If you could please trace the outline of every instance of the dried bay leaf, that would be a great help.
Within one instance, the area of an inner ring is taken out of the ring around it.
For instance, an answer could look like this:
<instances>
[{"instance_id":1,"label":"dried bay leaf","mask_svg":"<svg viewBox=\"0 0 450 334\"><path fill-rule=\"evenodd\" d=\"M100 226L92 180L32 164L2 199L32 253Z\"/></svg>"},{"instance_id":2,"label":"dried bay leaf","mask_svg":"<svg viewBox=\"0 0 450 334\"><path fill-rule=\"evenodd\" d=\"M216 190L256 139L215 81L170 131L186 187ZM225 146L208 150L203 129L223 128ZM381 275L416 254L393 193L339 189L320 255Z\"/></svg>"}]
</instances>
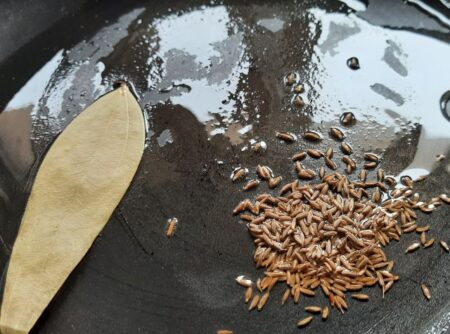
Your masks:
<instances>
[{"instance_id":1,"label":"dried bay leaf","mask_svg":"<svg viewBox=\"0 0 450 334\"><path fill-rule=\"evenodd\" d=\"M13 249L8 268L0 316L0 330L2 334L28 333L68 276L85 255L105 225L126 191L137 169L143 153L145 132L143 115L138 104L126 86L126 84L99 99L80 114L62 133L56 140L43 160L36 177Z\"/></svg>"}]
</instances>

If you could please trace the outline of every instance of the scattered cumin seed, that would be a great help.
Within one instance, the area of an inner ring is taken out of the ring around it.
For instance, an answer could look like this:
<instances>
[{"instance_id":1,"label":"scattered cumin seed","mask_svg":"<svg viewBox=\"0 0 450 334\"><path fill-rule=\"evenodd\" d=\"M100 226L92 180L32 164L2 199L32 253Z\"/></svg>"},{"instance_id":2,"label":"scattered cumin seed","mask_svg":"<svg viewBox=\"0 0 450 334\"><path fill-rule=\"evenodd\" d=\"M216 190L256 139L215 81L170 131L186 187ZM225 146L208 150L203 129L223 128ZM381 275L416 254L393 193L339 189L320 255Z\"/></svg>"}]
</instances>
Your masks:
<instances>
[{"instance_id":1,"label":"scattered cumin seed","mask_svg":"<svg viewBox=\"0 0 450 334\"><path fill-rule=\"evenodd\" d=\"M356 122L356 118L352 112L344 112L340 117L340 123L343 125L347 126L354 125Z\"/></svg>"},{"instance_id":2,"label":"scattered cumin seed","mask_svg":"<svg viewBox=\"0 0 450 334\"><path fill-rule=\"evenodd\" d=\"M287 132L276 132L276 137L282 140L287 143L291 143L296 141L297 139L295 135L291 133Z\"/></svg>"},{"instance_id":3,"label":"scattered cumin seed","mask_svg":"<svg viewBox=\"0 0 450 334\"><path fill-rule=\"evenodd\" d=\"M349 155L353 153L353 149L352 148L348 143L344 142L342 142L340 146L342 152L345 154Z\"/></svg>"},{"instance_id":4,"label":"scattered cumin seed","mask_svg":"<svg viewBox=\"0 0 450 334\"><path fill-rule=\"evenodd\" d=\"M252 150L257 153L262 153L266 151L267 149L267 143L264 141L259 141L252 146Z\"/></svg>"},{"instance_id":5,"label":"scattered cumin seed","mask_svg":"<svg viewBox=\"0 0 450 334\"><path fill-rule=\"evenodd\" d=\"M449 246L448 245L445 241L442 240L439 242L441 247L442 247L444 251L449 252L450 250Z\"/></svg>"},{"instance_id":6,"label":"scattered cumin seed","mask_svg":"<svg viewBox=\"0 0 450 334\"><path fill-rule=\"evenodd\" d=\"M448 204L450 204L450 199L446 194L443 194L439 195L440 200L445 203Z\"/></svg>"},{"instance_id":7,"label":"scattered cumin seed","mask_svg":"<svg viewBox=\"0 0 450 334\"><path fill-rule=\"evenodd\" d=\"M249 191L256 188L261 183L258 180L254 179L252 180L251 180L243 186L243 190L245 191Z\"/></svg>"},{"instance_id":8,"label":"scattered cumin seed","mask_svg":"<svg viewBox=\"0 0 450 334\"><path fill-rule=\"evenodd\" d=\"M290 73L285 77L285 81L286 85L291 86L295 83L296 83L297 79L297 75L294 73Z\"/></svg>"},{"instance_id":9,"label":"scattered cumin seed","mask_svg":"<svg viewBox=\"0 0 450 334\"><path fill-rule=\"evenodd\" d=\"M370 161L378 163L379 162L379 158L376 154L369 152L363 154L365 155L363 156L366 161Z\"/></svg>"},{"instance_id":10,"label":"scattered cumin seed","mask_svg":"<svg viewBox=\"0 0 450 334\"><path fill-rule=\"evenodd\" d=\"M309 149L306 151L309 156L315 159L318 159L322 157L323 155L323 153L321 151L313 149Z\"/></svg>"},{"instance_id":11,"label":"scattered cumin seed","mask_svg":"<svg viewBox=\"0 0 450 334\"><path fill-rule=\"evenodd\" d=\"M235 280L238 284L244 287L248 287L247 288L251 287L253 283L252 282L251 280L242 275L239 275Z\"/></svg>"},{"instance_id":12,"label":"scattered cumin seed","mask_svg":"<svg viewBox=\"0 0 450 334\"><path fill-rule=\"evenodd\" d=\"M394 177L390 176L386 176L385 179L386 184L390 187L394 187L397 183L397 182Z\"/></svg>"},{"instance_id":13,"label":"scattered cumin seed","mask_svg":"<svg viewBox=\"0 0 450 334\"><path fill-rule=\"evenodd\" d=\"M253 294L253 290L252 286L250 286L246 289L245 294L245 303L248 303L250 300Z\"/></svg>"},{"instance_id":14,"label":"scattered cumin seed","mask_svg":"<svg viewBox=\"0 0 450 334\"><path fill-rule=\"evenodd\" d=\"M365 294L359 293L361 294L352 294L352 298L353 298L360 301L365 301L369 300L369 296Z\"/></svg>"},{"instance_id":15,"label":"scattered cumin seed","mask_svg":"<svg viewBox=\"0 0 450 334\"><path fill-rule=\"evenodd\" d=\"M385 174L383 169L381 168L380 167L377 171L377 180L381 182L383 181L385 176L384 176Z\"/></svg>"},{"instance_id":16,"label":"scattered cumin seed","mask_svg":"<svg viewBox=\"0 0 450 334\"><path fill-rule=\"evenodd\" d=\"M420 235L420 241L423 246L425 245L427 241L426 238L426 232L422 232Z\"/></svg>"},{"instance_id":17,"label":"scattered cumin seed","mask_svg":"<svg viewBox=\"0 0 450 334\"><path fill-rule=\"evenodd\" d=\"M329 131L330 136L335 139L340 140L341 140L345 139L345 135L343 131L338 128L334 127L331 127Z\"/></svg>"},{"instance_id":18,"label":"scattered cumin seed","mask_svg":"<svg viewBox=\"0 0 450 334\"><path fill-rule=\"evenodd\" d=\"M297 324L298 327L304 327L308 325L312 322L313 318L313 316L309 316L305 318L298 321Z\"/></svg>"},{"instance_id":19,"label":"scattered cumin seed","mask_svg":"<svg viewBox=\"0 0 450 334\"><path fill-rule=\"evenodd\" d=\"M368 162L363 165L364 169L373 169L377 167L378 163L373 161L369 162Z\"/></svg>"},{"instance_id":20,"label":"scattered cumin seed","mask_svg":"<svg viewBox=\"0 0 450 334\"><path fill-rule=\"evenodd\" d=\"M405 175L401 177L400 180L402 184L410 188L414 187L413 186L413 181L411 177L407 175Z\"/></svg>"},{"instance_id":21,"label":"scattered cumin seed","mask_svg":"<svg viewBox=\"0 0 450 334\"><path fill-rule=\"evenodd\" d=\"M322 311L321 317L324 321L328 318L329 314L329 310L328 306L325 306Z\"/></svg>"},{"instance_id":22,"label":"scattered cumin seed","mask_svg":"<svg viewBox=\"0 0 450 334\"><path fill-rule=\"evenodd\" d=\"M432 246L434 243L435 239L433 238L431 239L430 239L423 244L424 249L425 248L428 248Z\"/></svg>"},{"instance_id":23,"label":"scattered cumin seed","mask_svg":"<svg viewBox=\"0 0 450 334\"><path fill-rule=\"evenodd\" d=\"M231 330L224 329L220 329L215 333L220 334L233 334L233 331Z\"/></svg>"},{"instance_id":24,"label":"scattered cumin seed","mask_svg":"<svg viewBox=\"0 0 450 334\"><path fill-rule=\"evenodd\" d=\"M337 168L337 166L335 162L329 158L327 157L324 158L326 166L331 169L334 170L338 169Z\"/></svg>"},{"instance_id":25,"label":"scattered cumin seed","mask_svg":"<svg viewBox=\"0 0 450 334\"><path fill-rule=\"evenodd\" d=\"M427 225L418 227L416 228L416 232L420 233L429 231L430 227L428 224Z\"/></svg>"},{"instance_id":26,"label":"scattered cumin seed","mask_svg":"<svg viewBox=\"0 0 450 334\"><path fill-rule=\"evenodd\" d=\"M332 148L331 147L326 150L325 155L327 158L332 159L334 154L334 152Z\"/></svg>"},{"instance_id":27,"label":"scattered cumin seed","mask_svg":"<svg viewBox=\"0 0 450 334\"><path fill-rule=\"evenodd\" d=\"M312 313L321 313L322 310L321 307L317 306L307 306L306 308L305 306L305 311Z\"/></svg>"},{"instance_id":28,"label":"scattered cumin seed","mask_svg":"<svg viewBox=\"0 0 450 334\"><path fill-rule=\"evenodd\" d=\"M274 178L270 178L268 181L268 185L270 189L276 188L281 182L282 181L282 177L280 176L278 176Z\"/></svg>"},{"instance_id":29,"label":"scattered cumin seed","mask_svg":"<svg viewBox=\"0 0 450 334\"><path fill-rule=\"evenodd\" d=\"M421 284L421 287L423 294L427 300L430 300L431 298L431 293L429 289L425 284Z\"/></svg>"},{"instance_id":30,"label":"scattered cumin seed","mask_svg":"<svg viewBox=\"0 0 450 334\"><path fill-rule=\"evenodd\" d=\"M295 106L299 108L304 106L305 104L304 100L303 99L300 95L295 95L292 101L292 102Z\"/></svg>"},{"instance_id":31,"label":"scattered cumin seed","mask_svg":"<svg viewBox=\"0 0 450 334\"><path fill-rule=\"evenodd\" d=\"M263 180L269 180L272 176L273 178L273 174L270 168L266 166L258 165L256 169L258 176Z\"/></svg>"},{"instance_id":32,"label":"scattered cumin seed","mask_svg":"<svg viewBox=\"0 0 450 334\"><path fill-rule=\"evenodd\" d=\"M292 158L292 161L296 162L297 161L301 161L305 159L307 155L306 152L302 152L304 151L296 153Z\"/></svg>"},{"instance_id":33,"label":"scattered cumin seed","mask_svg":"<svg viewBox=\"0 0 450 334\"><path fill-rule=\"evenodd\" d=\"M409 246L408 247L405 252L406 253L411 253L415 251L420 247L420 243L418 242L414 242L416 243L413 243Z\"/></svg>"},{"instance_id":34,"label":"scattered cumin seed","mask_svg":"<svg viewBox=\"0 0 450 334\"><path fill-rule=\"evenodd\" d=\"M178 221L178 219L176 218L170 218L168 221L168 223L166 231L166 236L170 238L171 237L173 236L177 227Z\"/></svg>"},{"instance_id":35,"label":"scattered cumin seed","mask_svg":"<svg viewBox=\"0 0 450 334\"><path fill-rule=\"evenodd\" d=\"M310 141L321 141L323 137L322 136L319 132L315 131L307 131L303 133L303 138Z\"/></svg>"},{"instance_id":36,"label":"scattered cumin seed","mask_svg":"<svg viewBox=\"0 0 450 334\"><path fill-rule=\"evenodd\" d=\"M230 180L231 178L232 182L236 182L237 181L245 178L245 177L248 173L248 169L246 168L239 167L235 169L234 169L230 176Z\"/></svg>"}]
</instances>

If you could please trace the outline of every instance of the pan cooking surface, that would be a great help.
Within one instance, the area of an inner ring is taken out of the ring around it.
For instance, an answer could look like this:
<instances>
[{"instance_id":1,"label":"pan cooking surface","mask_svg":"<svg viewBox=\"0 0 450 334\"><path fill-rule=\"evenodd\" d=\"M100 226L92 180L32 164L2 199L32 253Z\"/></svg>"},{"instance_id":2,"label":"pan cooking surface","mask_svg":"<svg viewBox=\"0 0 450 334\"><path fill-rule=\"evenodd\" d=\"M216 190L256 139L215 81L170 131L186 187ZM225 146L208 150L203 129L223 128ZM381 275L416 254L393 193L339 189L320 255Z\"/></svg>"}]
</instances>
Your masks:
<instances>
[{"instance_id":1,"label":"pan cooking surface","mask_svg":"<svg viewBox=\"0 0 450 334\"><path fill-rule=\"evenodd\" d=\"M261 273L252 262L253 245L246 229L230 212L239 201L257 192L243 193L240 184L232 184L228 178L234 167L245 166L253 173L257 164L267 164L287 182L296 178L289 158L302 148L338 147L327 135L321 144L309 144L301 140L289 146L276 140L275 131L289 131L297 135L309 129L326 133L329 126L339 126L339 115L350 111L357 117L357 124L345 130L359 162L363 152L372 151L383 157L382 166L388 174L417 176L430 173L429 179L416 187L427 198L450 191L450 123L448 116L450 59L449 28L441 19L413 4L349 1L332 3L319 2L174 2L170 5L142 3L112 7L104 12L96 5L70 18L71 22L84 22L78 41L64 44L58 37L68 32L56 25L51 34L39 37L51 54L42 64L32 64L38 71L20 67L21 49L13 66L0 65L3 81L18 71L27 78L24 84L11 81L12 88L0 94L0 104L4 110L0 115L0 205L1 265L5 268L37 166L54 137L91 102L112 88L113 81L124 78L133 84L148 121L147 147L138 172L128 192L88 254L67 281L37 325L36 333L213 333L220 328L232 329L237 333L297 333L296 321L304 317L303 306L328 304L322 294L312 300L303 296L299 304L280 305L283 286L275 287L263 312L248 312L243 300L244 290L233 281L241 273L256 279ZM345 333L425 332L442 333L449 327L449 256L437 246L405 256L402 250L418 236L405 234L400 243L392 243L385 252L397 262L393 271L402 278L382 300L379 288L367 289L371 299L367 304L349 300L350 310L343 315L333 310L327 323L315 320L302 332ZM419 223L432 225L431 236L450 242L449 206L442 206L431 215L419 214ZM294 94L283 84L283 77L292 71L304 86L304 108L293 105ZM179 221L174 237L164 236L167 218L176 217ZM269 146L264 154L255 154L250 145L263 139ZM419 284L427 283L434 297L425 303ZM347 59L358 57L360 70L349 69ZM310 160L305 163L316 170L322 163ZM441 162L434 161L437 154L448 156ZM262 184L256 192L268 191Z\"/></svg>"}]
</instances>

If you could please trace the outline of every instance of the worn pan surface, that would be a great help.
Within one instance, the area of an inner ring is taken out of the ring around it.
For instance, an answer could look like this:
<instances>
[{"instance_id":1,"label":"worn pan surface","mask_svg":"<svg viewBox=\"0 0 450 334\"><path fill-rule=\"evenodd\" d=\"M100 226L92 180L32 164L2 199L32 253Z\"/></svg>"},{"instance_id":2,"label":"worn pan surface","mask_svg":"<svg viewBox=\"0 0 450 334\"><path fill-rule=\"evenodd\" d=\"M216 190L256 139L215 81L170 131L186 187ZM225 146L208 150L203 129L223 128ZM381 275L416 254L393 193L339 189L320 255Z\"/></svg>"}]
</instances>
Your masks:
<instances>
[{"instance_id":1,"label":"worn pan surface","mask_svg":"<svg viewBox=\"0 0 450 334\"><path fill-rule=\"evenodd\" d=\"M243 291L233 279L243 273L255 279L263 273L255 269L252 260L253 244L245 228L230 212L237 202L248 195L228 179L233 168L240 165L253 169L262 162L289 181L295 177L288 158L300 148L338 146L326 134L323 142L315 146L302 141L288 146L276 140L275 131L284 130L299 134L308 128L325 132L330 125L337 125L340 113L352 110L359 121L346 131L358 160L368 149L382 155L384 169L392 175L432 173L427 181L416 186L427 198L450 190L450 159L435 163L437 153L450 157L450 92L450 39L447 10L440 4L425 11L419 5L397 1L313 2L234 1L203 3L194 1L105 3L70 5L54 1L46 11L66 6L65 17L47 27L37 14L33 20L35 34L23 29L31 37L16 39L20 46L11 42L12 31L20 32L12 19L3 43L16 50L0 61L0 159L0 264L5 270L35 172L49 144L77 113L110 88L116 79L125 79L133 84L148 118L148 144L140 169L127 194L85 259L80 263L36 326L34 333L213 333L221 327L240 333L297 333L296 321L304 316L303 307L309 304L326 305L326 298L302 299L299 305L280 305L282 288L277 286L263 312L248 312L243 300ZM350 302L350 310L343 315L333 311L327 323L317 319L302 332L309 333L444 333L450 325L449 255L436 246L407 257L402 252L415 235L408 235L386 250L396 260L395 272L402 278L383 299L378 288L369 289L370 303ZM449 207L442 206L432 215L419 214L420 225L430 223L435 238L450 241ZM302 96L307 106L299 109L291 104L293 94L284 86L283 77L293 70L307 90ZM165 238L164 231L168 217L178 217L179 224L173 239ZM263 154L256 154L249 148L253 140L266 140L269 149ZM362 69L354 72L346 66L347 58L358 57ZM432 289L433 299L425 302L419 284L426 283ZM36 10L21 1L0 5ZM19 9L16 22L21 22Z\"/></svg>"}]
</instances>

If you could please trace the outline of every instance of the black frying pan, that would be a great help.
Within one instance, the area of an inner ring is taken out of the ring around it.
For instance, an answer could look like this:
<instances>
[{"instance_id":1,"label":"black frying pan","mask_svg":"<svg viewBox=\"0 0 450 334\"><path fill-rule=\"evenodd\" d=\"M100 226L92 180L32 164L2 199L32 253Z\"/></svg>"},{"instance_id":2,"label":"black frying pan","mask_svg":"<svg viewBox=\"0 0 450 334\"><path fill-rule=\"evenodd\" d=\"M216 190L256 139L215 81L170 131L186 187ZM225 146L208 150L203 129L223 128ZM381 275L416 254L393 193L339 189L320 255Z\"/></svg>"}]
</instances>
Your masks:
<instances>
[{"instance_id":1,"label":"black frying pan","mask_svg":"<svg viewBox=\"0 0 450 334\"><path fill-rule=\"evenodd\" d=\"M139 170L127 194L86 257L74 271L37 324L34 333L213 333L220 328L232 329L236 333L297 333L296 321L304 316L303 307L310 304L326 305L326 298L304 299L297 305L280 305L282 287L276 287L264 311L249 313L243 301L243 290L233 281L240 273L256 278L262 273L252 263L253 244L246 230L230 212L236 203L247 196L228 180L230 172L236 164L252 167L259 163L267 163L286 179L294 178L288 159L295 149L276 142L273 135L276 130L289 130L299 133L304 129L321 127L312 117L317 111L311 106L300 112L292 110L288 95L282 87L282 75L296 69L308 82L307 69L318 38L306 33L312 17L303 14L309 9L318 8L324 12L343 14L356 12L343 4L307 1L296 4L266 1L228 1L225 7L228 16L227 29L234 29L241 39L218 47L225 64L212 64L212 72L218 76L227 72L233 64L233 52L246 44L249 56L244 80L240 79L237 90L247 96L245 107L233 92L223 104L225 110L229 100L236 104L231 120L256 119L256 108L260 112L259 123L255 123L250 138L259 137L267 141L269 148L265 155L256 155L250 150L242 151L239 137L230 139L222 135L208 137L203 123L183 103L177 104L177 97L196 91L187 80L181 82L177 76L195 77L205 69L191 67L187 56L184 62L172 62L172 71L160 71L172 56L153 58L148 68L144 66L151 52L146 44L139 43L143 34L148 34L153 49L164 48L164 40L153 39L156 22L194 12L199 14L219 4L202 6L198 1L157 1L117 3L60 0L41 3L30 1L0 2L1 31L0 78L0 110L4 109L17 91L61 49L72 50L72 55L61 59L60 68L46 88L46 97L38 103L34 116L0 117L0 259L2 268L6 267L35 171L47 147L68 122L97 97L91 83L91 69L80 70L55 106L47 96L70 76L75 64L104 63L103 86L106 90L115 79L124 78L133 83L149 118L148 146ZM333 311L328 322L315 321L303 332L344 333L424 333L434 328L433 333L445 332L449 326L449 292L448 287L450 256L437 247L406 257L402 249L417 236L407 235L401 242L387 247L387 253L396 260L395 272L402 277L383 300L378 288L368 289L371 299L368 303L350 302L350 310L343 315ZM366 9L354 14L376 26L386 26L433 38L449 44L449 28L415 6L397 1L372 1ZM363 153L358 144L364 142L384 156L383 167L391 174L398 174L413 161L423 130L419 121L406 130L392 135L388 144L375 137L364 138L363 133L372 126L376 133L382 126L363 117L352 131L357 155ZM417 187L428 196L450 191L447 162L434 168L428 182ZM431 215L419 215L420 220L433 226L433 233L439 238L450 240L449 207L442 207ZM277 34L277 22L270 20L265 32L257 23L259 17L281 17L292 23ZM180 222L174 237L169 239L164 236L165 221L174 215ZM433 299L426 303L418 286L425 281L432 290ZM106 27L105 44L114 41L112 51L100 53L108 47L101 41L91 42ZM206 93L190 103L210 104L216 106ZM445 17L449 11L438 1L430 4ZM113 35L125 31L125 37L116 39ZM384 92L385 97L392 100L397 97ZM429 112L440 112L438 107L430 107ZM107 28L117 23L120 30ZM344 79L338 85L352 85ZM358 56L358 44L352 56ZM308 95L312 101L320 95ZM336 29L337 36L346 32ZM55 116L53 111L64 110Z\"/></svg>"}]
</instances>

